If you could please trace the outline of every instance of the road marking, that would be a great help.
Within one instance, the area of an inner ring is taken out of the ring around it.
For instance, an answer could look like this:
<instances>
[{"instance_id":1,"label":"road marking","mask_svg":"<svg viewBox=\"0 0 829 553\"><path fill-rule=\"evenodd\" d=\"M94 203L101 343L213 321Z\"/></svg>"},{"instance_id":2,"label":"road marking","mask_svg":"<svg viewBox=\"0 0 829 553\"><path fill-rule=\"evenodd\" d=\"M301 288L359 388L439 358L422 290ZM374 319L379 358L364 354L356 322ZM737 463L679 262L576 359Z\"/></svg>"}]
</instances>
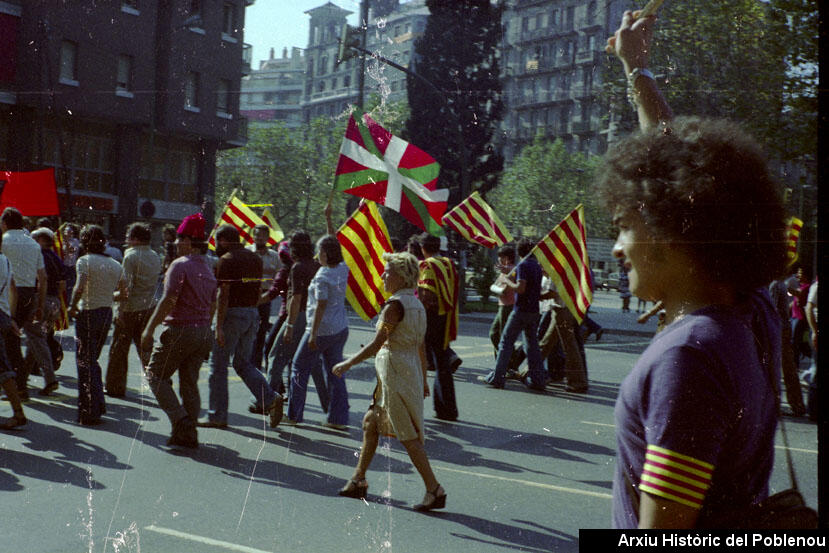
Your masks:
<instances>
[{"instance_id":1,"label":"road marking","mask_svg":"<svg viewBox=\"0 0 829 553\"><path fill-rule=\"evenodd\" d=\"M518 479L463 470L450 468L443 466L433 465L433 467L441 470L469 475L479 477L517 483L532 487L537 487L552 490L607 499L612 499L612 495L606 493L577 489Z\"/></svg>"},{"instance_id":2,"label":"road marking","mask_svg":"<svg viewBox=\"0 0 829 553\"><path fill-rule=\"evenodd\" d=\"M588 421L579 421L584 424L615 428L615 425L611 424L594 422ZM819 452L815 450L805 449L801 448L789 447L789 451L793 451L807 453L817 454ZM788 449L782 445L775 445L774 448L782 450Z\"/></svg>"},{"instance_id":3,"label":"road marking","mask_svg":"<svg viewBox=\"0 0 829 553\"><path fill-rule=\"evenodd\" d=\"M151 525L144 528L147 530L204 544L224 548L233 551L237 551L243 553L272 553L271 551L267 551L205 537L193 534L186 533L171 529Z\"/></svg>"},{"instance_id":4,"label":"road marking","mask_svg":"<svg viewBox=\"0 0 829 553\"><path fill-rule=\"evenodd\" d=\"M588 421L580 421L581 423L591 425L601 426L613 428L616 426L612 424L601 423Z\"/></svg>"}]
</instances>

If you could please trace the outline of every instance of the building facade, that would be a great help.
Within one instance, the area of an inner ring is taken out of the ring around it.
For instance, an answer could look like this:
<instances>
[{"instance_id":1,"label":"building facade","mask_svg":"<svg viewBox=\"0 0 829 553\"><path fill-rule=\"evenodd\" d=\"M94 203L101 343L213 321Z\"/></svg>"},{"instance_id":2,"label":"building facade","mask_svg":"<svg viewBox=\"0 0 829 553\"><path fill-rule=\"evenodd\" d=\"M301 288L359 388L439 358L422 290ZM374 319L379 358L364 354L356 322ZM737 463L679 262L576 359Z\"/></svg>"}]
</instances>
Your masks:
<instances>
[{"instance_id":1,"label":"building facade","mask_svg":"<svg viewBox=\"0 0 829 553\"><path fill-rule=\"evenodd\" d=\"M116 0L102 4L91 0L73 2L5 0L0 1L0 33L7 46L0 55L0 167L14 172L55 167L62 219L101 224L113 237L122 236L125 226L135 220L149 221L154 227L178 221L185 215L201 210L210 221L214 214L215 157L218 150L244 145L248 122L238 114L239 80L250 70L249 49L243 42L244 12L254 0L224 0L215 3L202 0Z\"/></svg>"},{"instance_id":2,"label":"building facade","mask_svg":"<svg viewBox=\"0 0 829 553\"><path fill-rule=\"evenodd\" d=\"M506 109L502 127L504 156L509 160L538 134L553 139L561 138L571 151L600 154L606 150L609 123L602 108L595 99L603 80L602 67L606 55L604 51L606 40L617 28L624 6L619 0L513 0L508 2L502 18L504 33L501 57L502 79Z\"/></svg>"},{"instance_id":3,"label":"building facade","mask_svg":"<svg viewBox=\"0 0 829 553\"><path fill-rule=\"evenodd\" d=\"M302 49L293 46L289 58L287 47L283 50L281 58L274 58L274 49L271 48L269 58L260 62L259 68L243 78L241 84L240 113L251 122L280 121L288 127L296 127L303 124L302 103L305 75L305 58Z\"/></svg>"}]
</instances>

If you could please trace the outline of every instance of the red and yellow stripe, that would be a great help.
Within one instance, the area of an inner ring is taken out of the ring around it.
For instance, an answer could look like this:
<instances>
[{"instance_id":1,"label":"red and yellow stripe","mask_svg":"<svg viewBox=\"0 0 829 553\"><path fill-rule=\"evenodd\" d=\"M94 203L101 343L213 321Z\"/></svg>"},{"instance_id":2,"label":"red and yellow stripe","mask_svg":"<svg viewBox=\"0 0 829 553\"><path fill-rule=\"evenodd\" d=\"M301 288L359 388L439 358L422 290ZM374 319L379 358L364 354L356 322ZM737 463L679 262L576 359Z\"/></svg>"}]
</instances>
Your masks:
<instances>
[{"instance_id":1,"label":"red and yellow stripe","mask_svg":"<svg viewBox=\"0 0 829 553\"><path fill-rule=\"evenodd\" d=\"M570 311L580 324L583 320L592 301L591 279L586 244L586 233L584 221L584 207L580 204L552 231L536 245L532 252L555 284L560 296Z\"/></svg>"},{"instance_id":2,"label":"red and yellow stripe","mask_svg":"<svg viewBox=\"0 0 829 553\"><path fill-rule=\"evenodd\" d=\"M262 224L270 227L270 236L268 242L268 246L276 246L285 236L275 221L266 221L261 218L248 206L236 197L236 191L234 190L208 240L208 248L215 250L215 232L221 224L229 224L237 228L242 238L247 244L254 244L253 230L255 226Z\"/></svg>"},{"instance_id":3,"label":"red and yellow stripe","mask_svg":"<svg viewBox=\"0 0 829 553\"><path fill-rule=\"evenodd\" d=\"M381 277L384 268L383 253L393 252L388 231L374 202L364 201L359 207L337 232L337 238L340 243L344 260L349 268L349 274L346 295L347 300L358 315L365 320L369 320L378 314L389 294L384 291Z\"/></svg>"},{"instance_id":4,"label":"red and yellow stripe","mask_svg":"<svg viewBox=\"0 0 829 553\"><path fill-rule=\"evenodd\" d=\"M714 465L661 447L650 444L647 449L645 462L640 481L640 490L697 509L701 508L706 492L710 488Z\"/></svg>"},{"instance_id":5,"label":"red and yellow stripe","mask_svg":"<svg viewBox=\"0 0 829 553\"><path fill-rule=\"evenodd\" d=\"M512 237L508 230L494 211L480 196L476 190L467 198L443 217L443 223L456 231L469 241L491 248L512 241Z\"/></svg>"},{"instance_id":6,"label":"red and yellow stripe","mask_svg":"<svg viewBox=\"0 0 829 553\"><path fill-rule=\"evenodd\" d=\"M459 322L458 304L459 294L459 280L457 270L450 259L443 257L430 257L420 262L420 273L418 286L434 293L438 297L439 313L448 315L444 340L444 348L448 347L449 343L457 338Z\"/></svg>"},{"instance_id":7,"label":"red and yellow stripe","mask_svg":"<svg viewBox=\"0 0 829 553\"><path fill-rule=\"evenodd\" d=\"M797 261L798 257L798 243L803 224L803 221L793 216L788 220L787 245L787 256L788 264L791 265Z\"/></svg>"}]
</instances>

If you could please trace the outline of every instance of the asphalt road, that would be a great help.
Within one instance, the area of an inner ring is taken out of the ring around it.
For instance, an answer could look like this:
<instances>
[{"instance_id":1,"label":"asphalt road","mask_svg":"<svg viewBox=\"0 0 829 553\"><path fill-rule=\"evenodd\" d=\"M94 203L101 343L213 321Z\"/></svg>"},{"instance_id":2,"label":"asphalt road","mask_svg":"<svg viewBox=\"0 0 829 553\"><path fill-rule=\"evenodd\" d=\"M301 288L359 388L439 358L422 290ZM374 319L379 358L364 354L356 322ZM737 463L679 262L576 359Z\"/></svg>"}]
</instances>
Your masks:
<instances>
[{"instance_id":1,"label":"asphalt road","mask_svg":"<svg viewBox=\"0 0 829 553\"><path fill-rule=\"evenodd\" d=\"M494 363L485 322L463 322L456 349L465 361L455 375L461 420L447 424L434 418L430 398L426 404L427 450L436 474L448 494L447 509L424 515L410 509L424 494L420 480L399 443L383 440L370 470L368 501L340 498L335 494L352 472L362 438L359 425L374 386L373 365L366 363L349 372L350 428L346 433L327 429L313 389L309 391L305 424L271 430L263 419L247 412L249 393L237 377L231 377L229 430L199 429L199 450L171 449L165 445L171 426L141 378L137 357L132 351L128 395L124 400L109 399L105 425L89 428L76 425L75 356L68 351L59 375L60 393L43 401L35 395L25 406L30 422L22 431L0 434L0 488L3 496L5 533L0 552L173 552L224 553L363 551L416 552L455 551L578 551L578 528L609 528L614 451L613 405L620 382L648 341L644 336L612 332L587 347L591 391L582 397L566 393L561 387L549 387L544 394L531 393L512 380L505 390L490 389L475 380ZM796 418L785 420L800 485L809 505L816 506L817 444L816 427ZM367 324L353 320L346 352L354 352L372 333ZM779 444L772 484L773 491L789 487L784 455ZM598 308L595 317L604 325L614 317L615 304ZM202 405L207 405L207 365L201 371ZM1 403L0 416L10 415L8 403ZM32 386L42 385L39 377L32 377ZM107 347L101 357L105 367Z\"/></svg>"}]
</instances>

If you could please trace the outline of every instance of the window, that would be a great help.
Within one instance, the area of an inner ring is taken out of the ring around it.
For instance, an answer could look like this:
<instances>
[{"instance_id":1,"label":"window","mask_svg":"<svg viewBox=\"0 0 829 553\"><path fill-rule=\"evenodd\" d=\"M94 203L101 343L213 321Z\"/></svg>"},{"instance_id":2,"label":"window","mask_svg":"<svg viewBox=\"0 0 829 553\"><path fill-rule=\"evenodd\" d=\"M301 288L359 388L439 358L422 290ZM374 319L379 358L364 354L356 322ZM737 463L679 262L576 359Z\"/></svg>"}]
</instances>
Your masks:
<instances>
[{"instance_id":1,"label":"window","mask_svg":"<svg viewBox=\"0 0 829 553\"><path fill-rule=\"evenodd\" d=\"M596 14L596 1L592 1L588 4L586 18L588 24L592 24L595 22Z\"/></svg>"},{"instance_id":2,"label":"window","mask_svg":"<svg viewBox=\"0 0 829 553\"><path fill-rule=\"evenodd\" d=\"M77 43L65 40L61 42L60 59L60 83L78 85L77 76Z\"/></svg>"},{"instance_id":3,"label":"window","mask_svg":"<svg viewBox=\"0 0 829 553\"><path fill-rule=\"evenodd\" d=\"M560 10L556 9L551 11L550 18L550 25L556 28L559 24L559 11Z\"/></svg>"},{"instance_id":4,"label":"window","mask_svg":"<svg viewBox=\"0 0 829 553\"><path fill-rule=\"evenodd\" d=\"M318 69L319 75L324 75L327 71L328 61L328 57L324 56L320 58L319 63L319 67Z\"/></svg>"},{"instance_id":5,"label":"window","mask_svg":"<svg viewBox=\"0 0 829 553\"><path fill-rule=\"evenodd\" d=\"M198 166L198 155L194 152L182 151L160 147L155 147L151 155L149 147L144 146L141 153L141 167L139 173L139 195L143 197L194 204L198 203L198 188L197 184Z\"/></svg>"},{"instance_id":6,"label":"window","mask_svg":"<svg viewBox=\"0 0 829 553\"><path fill-rule=\"evenodd\" d=\"M42 163L47 166L65 168L68 181L74 190L87 190L112 194L116 193L114 176L115 170L115 158L113 154L113 143L110 139L99 136L93 136L65 133L63 143L57 130L46 128L43 132L43 141L38 140L34 132L36 142L33 148L34 156L42 148Z\"/></svg>"},{"instance_id":7,"label":"window","mask_svg":"<svg viewBox=\"0 0 829 553\"><path fill-rule=\"evenodd\" d=\"M345 75L343 79L343 86L346 88L350 87L351 83L350 84L351 79L351 76L349 75Z\"/></svg>"},{"instance_id":8,"label":"window","mask_svg":"<svg viewBox=\"0 0 829 553\"><path fill-rule=\"evenodd\" d=\"M185 108L194 111L199 111L200 78L199 74L195 72L187 72L185 79L184 95L185 97Z\"/></svg>"},{"instance_id":9,"label":"window","mask_svg":"<svg viewBox=\"0 0 829 553\"><path fill-rule=\"evenodd\" d=\"M575 7L571 6L566 9L566 29L571 31L574 27L574 23Z\"/></svg>"},{"instance_id":10,"label":"window","mask_svg":"<svg viewBox=\"0 0 829 553\"><path fill-rule=\"evenodd\" d=\"M230 104L229 100L231 84L229 80L221 79L218 84L217 91L216 111L220 114L230 114Z\"/></svg>"},{"instance_id":11,"label":"window","mask_svg":"<svg viewBox=\"0 0 829 553\"><path fill-rule=\"evenodd\" d=\"M325 89L325 82L322 80L321 80L318 82L317 89L318 92L323 92Z\"/></svg>"},{"instance_id":12,"label":"window","mask_svg":"<svg viewBox=\"0 0 829 553\"><path fill-rule=\"evenodd\" d=\"M225 2L223 5L223 33L234 37L236 33L236 6L233 4Z\"/></svg>"},{"instance_id":13,"label":"window","mask_svg":"<svg viewBox=\"0 0 829 553\"><path fill-rule=\"evenodd\" d=\"M202 0L189 0L190 7L189 12L190 15L200 15L202 10Z\"/></svg>"},{"instance_id":14,"label":"window","mask_svg":"<svg viewBox=\"0 0 829 553\"><path fill-rule=\"evenodd\" d=\"M117 63L116 86L116 92L130 92L132 88L132 57L127 55L118 55Z\"/></svg>"}]
</instances>

